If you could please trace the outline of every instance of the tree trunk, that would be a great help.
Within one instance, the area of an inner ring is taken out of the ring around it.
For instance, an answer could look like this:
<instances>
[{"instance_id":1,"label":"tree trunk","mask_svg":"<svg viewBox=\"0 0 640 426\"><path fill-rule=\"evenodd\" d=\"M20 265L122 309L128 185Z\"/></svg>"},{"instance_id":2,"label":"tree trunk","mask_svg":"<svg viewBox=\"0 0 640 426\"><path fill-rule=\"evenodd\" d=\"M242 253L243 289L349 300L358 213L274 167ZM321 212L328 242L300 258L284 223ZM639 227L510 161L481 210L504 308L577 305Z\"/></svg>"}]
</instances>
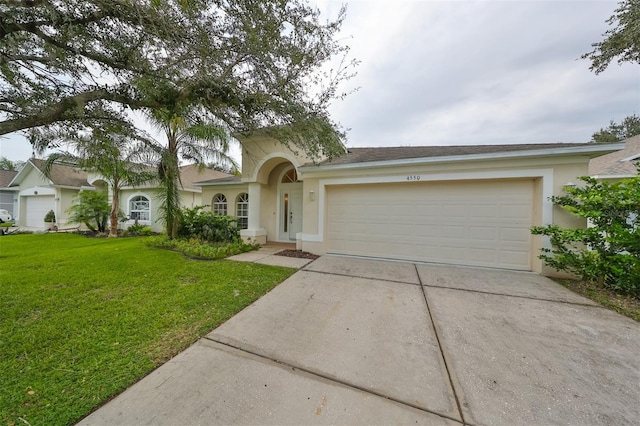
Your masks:
<instances>
[{"instance_id":1,"label":"tree trunk","mask_svg":"<svg viewBox=\"0 0 640 426\"><path fill-rule=\"evenodd\" d=\"M109 237L117 237L118 218L119 206L119 185L113 185L113 191L111 207L110 218L110 226Z\"/></svg>"}]
</instances>

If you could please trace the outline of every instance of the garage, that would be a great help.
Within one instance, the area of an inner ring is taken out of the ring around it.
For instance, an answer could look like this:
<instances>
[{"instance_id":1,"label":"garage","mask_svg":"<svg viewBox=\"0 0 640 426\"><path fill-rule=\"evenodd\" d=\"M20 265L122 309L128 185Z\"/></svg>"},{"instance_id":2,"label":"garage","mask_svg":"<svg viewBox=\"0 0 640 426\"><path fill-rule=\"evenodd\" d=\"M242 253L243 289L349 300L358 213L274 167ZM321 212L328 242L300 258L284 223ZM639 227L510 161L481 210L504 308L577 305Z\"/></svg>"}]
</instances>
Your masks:
<instances>
[{"instance_id":1,"label":"garage","mask_svg":"<svg viewBox=\"0 0 640 426\"><path fill-rule=\"evenodd\" d=\"M530 229L533 223L534 201L534 179L493 179L485 180L434 182L417 182L327 186L326 244L328 253L367 256L462 265L494 267L521 270L531 270L532 247Z\"/></svg>"},{"instance_id":2,"label":"garage","mask_svg":"<svg viewBox=\"0 0 640 426\"><path fill-rule=\"evenodd\" d=\"M47 195L45 196L32 196L24 197L26 216L26 226L31 227L44 228L44 218L47 212L55 208L54 195Z\"/></svg>"}]
</instances>

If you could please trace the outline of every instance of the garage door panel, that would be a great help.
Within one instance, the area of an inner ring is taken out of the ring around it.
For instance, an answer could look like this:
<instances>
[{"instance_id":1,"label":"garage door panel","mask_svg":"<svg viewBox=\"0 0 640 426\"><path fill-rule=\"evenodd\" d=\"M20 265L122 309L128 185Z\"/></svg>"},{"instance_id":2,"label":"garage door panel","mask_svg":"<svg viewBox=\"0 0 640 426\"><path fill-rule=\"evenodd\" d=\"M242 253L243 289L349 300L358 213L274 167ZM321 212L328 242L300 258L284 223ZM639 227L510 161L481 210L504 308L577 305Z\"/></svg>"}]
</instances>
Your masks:
<instances>
[{"instance_id":1,"label":"garage door panel","mask_svg":"<svg viewBox=\"0 0 640 426\"><path fill-rule=\"evenodd\" d=\"M329 252L379 257L529 270L533 203L533 180L488 180L468 182L428 182L393 184L337 186L327 188L327 246Z\"/></svg>"},{"instance_id":2,"label":"garage door panel","mask_svg":"<svg viewBox=\"0 0 640 426\"><path fill-rule=\"evenodd\" d=\"M30 196L24 198L26 205L25 209L26 213L26 226L29 227L44 228L44 218L47 212L55 208L54 195L46 196Z\"/></svg>"}]
</instances>

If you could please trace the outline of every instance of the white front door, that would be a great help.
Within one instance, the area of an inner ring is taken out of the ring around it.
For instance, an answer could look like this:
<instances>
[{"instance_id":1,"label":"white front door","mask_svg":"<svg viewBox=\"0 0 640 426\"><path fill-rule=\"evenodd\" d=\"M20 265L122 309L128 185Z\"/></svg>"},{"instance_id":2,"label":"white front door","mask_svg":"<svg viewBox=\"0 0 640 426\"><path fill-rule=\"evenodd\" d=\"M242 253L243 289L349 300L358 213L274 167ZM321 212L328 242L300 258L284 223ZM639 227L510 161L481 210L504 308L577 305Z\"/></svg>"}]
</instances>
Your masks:
<instances>
[{"instance_id":1,"label":"white front door","mask_svg":"<svg viewBox=\"0 0 640 426\"><path fill-rule=\"evenodd\" d=\"M280 240L285 240L296 241L296 233L301 232L302 228L302 183L284 183L280 185L280 203L279 234Z\"/></svg>"}]
</instances>

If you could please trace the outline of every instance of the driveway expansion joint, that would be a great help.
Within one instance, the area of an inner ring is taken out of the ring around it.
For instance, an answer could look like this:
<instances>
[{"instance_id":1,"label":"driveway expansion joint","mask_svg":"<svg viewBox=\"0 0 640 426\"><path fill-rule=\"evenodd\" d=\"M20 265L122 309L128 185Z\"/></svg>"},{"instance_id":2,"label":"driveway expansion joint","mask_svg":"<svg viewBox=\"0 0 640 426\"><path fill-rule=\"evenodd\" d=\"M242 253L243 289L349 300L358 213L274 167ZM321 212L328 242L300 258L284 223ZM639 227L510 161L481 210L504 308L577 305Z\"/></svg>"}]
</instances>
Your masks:
<instances>
[{"instance_id":1,"label":"driveway expansion joint","mask_svg":"<svg viewBox=\"0 0 640 426\"><path fill-rule=\"evenodd\" d=\"M438 285L422 284L423 287L436 288L450 290L484 294L498 296L531 300L535 301L548 302L579 306L593 308L597 308L608 309L601 305L595 304L574 302L570 301L535 297L530 296L518 295L494 292L485 291L473 289L465 288L441 286Z\"/></svg>"},{"instance_id":2,"label":"driveway expansion joint","mask_svg":"<svg viewBox=\"0 0 640 426\"><path fill-rule=\"evenodd\" d=\"M451 389L452 390L458 412L463 424L467 425L462 408L451 373L449 364L443 350L442 343L429 304L425 289L416 264L414 264L426 306L427 311L432 328L437 342L441 357L443 361Z\"/></svg>"},{"instance_id":3,"label":"driveway expansion joint","mask_svg":"<svg viewBox=\"0 0 640 426\"><path fill-rule=\"evenodd\" d=\"M372 280L392 283L409 285L416 286L421 286L421 283L406 282L408 281L391 280L383 278L375 277L370 277L350 274L333 272L321 271L309 269L306 269L306 266L299 270L306 272L317 273L317 274L338 276L350 278L354 278Z\"/></svg>"},{"instance_id":4,"label":"driveway expansion joint","mask_svg":"<svg viewBox=\"0 0 640 426\"><path fill-rule=\"evenodd\" d=\"M233 344L207 336L202 338L215 343L277 364L289 368L293 371L298 370L305 373L339 385L343 386L388 400L404 406L408 407L449 420L450 420L465 426L469 424L463 421L465 420L458 419L439 412L422 407L397 398L392 397L384 394L350 382L333 377L325 375L320 372L301 366L293 364L253 350L249 350L238 345Z\"/></svg>"}]
</instances>

